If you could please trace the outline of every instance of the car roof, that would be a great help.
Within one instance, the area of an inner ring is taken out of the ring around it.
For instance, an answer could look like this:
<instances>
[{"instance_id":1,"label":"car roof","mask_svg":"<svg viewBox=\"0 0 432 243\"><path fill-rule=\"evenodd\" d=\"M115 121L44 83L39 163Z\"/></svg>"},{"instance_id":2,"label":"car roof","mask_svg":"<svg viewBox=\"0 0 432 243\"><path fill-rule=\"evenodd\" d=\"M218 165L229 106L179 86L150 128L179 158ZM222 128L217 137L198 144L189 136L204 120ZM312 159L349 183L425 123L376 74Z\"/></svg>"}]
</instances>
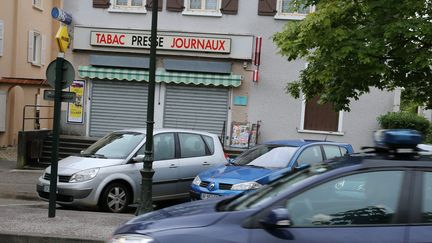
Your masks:
<instances>
[{"instance_id":1,"label":"car roof","mask_svg":"<svg viewBox=\"0 0 432 243\"><path fill-rule=\"evenodd\" d=\"M155 128L154 130L154 134L157 134L167 132L178 132L193 133L210 136L218 136L215 134L203 131L188 129L169 128ZM136 128L117 130L113 132L137 132L141 133L146 134L147 131L145 127L141 128Z\"/></svg>"},{"instance_id":2,"label":"car roof","mask_svg":"<svg viewBox=\"0 0 432 243\"><path fill-rule=\"evenodd\" d=\"M315 143L330 144L347 145L347 143L335 142L331 141L317 140L312 140L298 139L295 139L291 140L276 140L264 142L263 144L267 144L284 145L289 146L300 147L306 145Z\"/></svg>"}]
</instances>

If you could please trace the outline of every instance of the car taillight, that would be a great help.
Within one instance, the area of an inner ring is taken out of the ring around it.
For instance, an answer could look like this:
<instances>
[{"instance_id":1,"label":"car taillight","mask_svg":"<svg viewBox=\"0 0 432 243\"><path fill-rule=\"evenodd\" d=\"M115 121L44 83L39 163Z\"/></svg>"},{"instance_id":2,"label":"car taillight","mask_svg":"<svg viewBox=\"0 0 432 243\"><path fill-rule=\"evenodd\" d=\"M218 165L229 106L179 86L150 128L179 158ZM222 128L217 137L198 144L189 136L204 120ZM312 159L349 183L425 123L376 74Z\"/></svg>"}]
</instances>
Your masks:
<instances>
[{"instance_id":1,"label":"car taillight","mask_svg":"<svg viewBox=\"0 0 432 243\"><path fill-rule=\"evenodd\" d=\"M225 158L228 160L230 158L228 154L226 153L224 153Z\"/></svg>"}]
</instances>

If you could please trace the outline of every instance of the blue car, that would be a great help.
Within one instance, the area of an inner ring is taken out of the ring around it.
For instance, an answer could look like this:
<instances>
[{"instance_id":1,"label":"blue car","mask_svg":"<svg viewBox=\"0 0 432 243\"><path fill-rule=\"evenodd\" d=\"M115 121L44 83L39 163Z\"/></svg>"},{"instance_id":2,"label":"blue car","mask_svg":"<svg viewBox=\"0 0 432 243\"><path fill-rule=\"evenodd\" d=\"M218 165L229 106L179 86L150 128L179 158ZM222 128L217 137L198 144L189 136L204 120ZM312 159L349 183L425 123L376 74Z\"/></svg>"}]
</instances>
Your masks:
<instances>
[{"instance_id":1,"label":"blue car","mask_svg":"<svg viewBox=\"0 0 432 243\"><path fill-rule=\"evenodd\" d=\"M238 243L285 242L327 242L332 243L347 242L354 243L365 242L372 243L429 242L432 238L432 156L423 155L411 146L401 147L392 145L387 148L379 147L366 151L362 154L347 156L324 163L319 163L282 177L257 190L232 197L223 197L186 203L148 213L134 218L118 227L108 241L110 243L129 243L202 242L211 243L234 242ZM393 141L417 141L418 137L404 136L402 140L389 138Z\"/></svg>"},{"instance_id":2,"label":"blue car","mask_svg":"<svg viewBox=\"0 0 432 243\"><path fill-rule=\"evenodd\" d=\"M196 176L192 183L190 192L192 200L206 199L214 197L236 195L245 191L258 189L269 182L295 170L300 167L307 165L315 164L319 162L352 153L353 149L350 144L334 142L310 140L281 140L268 142L250 149L241 154L236 160L227 165L222 165L205 171Z\"/></svg>"}]
</instances>

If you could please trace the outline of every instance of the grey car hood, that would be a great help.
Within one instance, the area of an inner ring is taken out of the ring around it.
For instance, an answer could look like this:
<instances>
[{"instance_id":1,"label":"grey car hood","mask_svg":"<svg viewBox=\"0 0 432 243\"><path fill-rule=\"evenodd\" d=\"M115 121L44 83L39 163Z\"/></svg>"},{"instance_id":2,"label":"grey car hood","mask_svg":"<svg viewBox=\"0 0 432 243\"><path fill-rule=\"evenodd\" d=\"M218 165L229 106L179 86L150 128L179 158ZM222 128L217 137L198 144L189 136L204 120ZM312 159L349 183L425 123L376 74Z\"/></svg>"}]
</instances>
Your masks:
<instances>
[{"instance_id":1,"label":"grey car hood","mask_svg":"<svg viewBox=\"0 0 432 243\"><path fill-rule=\"evenodd\" d=\"M65 175L71 175L77 172L93 168L105 167L110 166L119 165L123 163L125 159L112 159L94 158L74 156L70 156L64 159L63 159L58 162L58 174ZM46 169L46 173L51 173L51 166Z\"/></svg>"}]
</instances>

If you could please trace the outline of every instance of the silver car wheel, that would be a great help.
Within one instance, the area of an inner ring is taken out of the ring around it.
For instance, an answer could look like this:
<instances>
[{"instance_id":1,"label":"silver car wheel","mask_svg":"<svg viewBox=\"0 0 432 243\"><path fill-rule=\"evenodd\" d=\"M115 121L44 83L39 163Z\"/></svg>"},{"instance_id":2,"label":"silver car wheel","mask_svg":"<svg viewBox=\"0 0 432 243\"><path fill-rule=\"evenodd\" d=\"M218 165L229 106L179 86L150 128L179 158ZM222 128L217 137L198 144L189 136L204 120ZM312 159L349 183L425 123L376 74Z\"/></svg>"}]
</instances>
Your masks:
<instances>
[{"instance_id":1,"label":"silver car wheel","mask_svg":"<svg viewBox=\"0 0 432 243\"><path fill-rule=\"evenodd\" d=\"M121 183L112 183L107 186L101 196L100 202L100 206L103 210L111 212L118 213L125 212L129 204L131 199L131 195L129 189L125 184Z\"/></svg>"},{"instance_id":2,"label":"silver car wheel","mask_svg":"<svg viewBox=\"0 0 432 243\"><path fill-rule=\"evenodd\" d=\"M119 211L126 206L126 192L120 187L113 187L108 193L107 203L112 212Z\"/></svg>"}]
</instances>

